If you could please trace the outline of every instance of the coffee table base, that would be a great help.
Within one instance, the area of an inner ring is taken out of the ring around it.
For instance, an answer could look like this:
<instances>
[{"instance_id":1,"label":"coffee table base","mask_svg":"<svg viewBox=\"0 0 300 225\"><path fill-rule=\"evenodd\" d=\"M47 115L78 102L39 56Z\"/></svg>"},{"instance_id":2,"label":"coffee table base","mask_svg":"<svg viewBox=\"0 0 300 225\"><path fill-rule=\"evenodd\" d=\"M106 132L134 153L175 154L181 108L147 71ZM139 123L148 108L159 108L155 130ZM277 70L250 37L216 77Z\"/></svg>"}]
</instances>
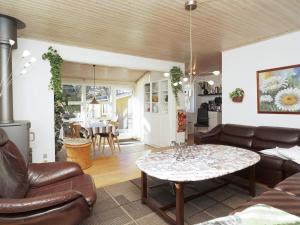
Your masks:
<instances>
[{"instance_id":1,"label":"coffee table base","mask_svg":"<svg viewBox=\"0 0 300 225\"><path fill-rule=\"evenodd\" d=\"M184 225L184 203L201 196L211 192L229 184L229 182L222 183L208 190L186 197L184 197L184 189L187 183L181 182L175 182L176 196L176 201L167 205L162 206L153 199L148 196L147 174L141 171L141 181L142 187L141 189L142 193L141 199L142 203L147 205L167 222L173 225ZM249 169L249 185L248 189L251 196L255 196L255 166L251 166ZM176 220L170 217L165 211L176 206Z\"/></svg>"}]
</instances>

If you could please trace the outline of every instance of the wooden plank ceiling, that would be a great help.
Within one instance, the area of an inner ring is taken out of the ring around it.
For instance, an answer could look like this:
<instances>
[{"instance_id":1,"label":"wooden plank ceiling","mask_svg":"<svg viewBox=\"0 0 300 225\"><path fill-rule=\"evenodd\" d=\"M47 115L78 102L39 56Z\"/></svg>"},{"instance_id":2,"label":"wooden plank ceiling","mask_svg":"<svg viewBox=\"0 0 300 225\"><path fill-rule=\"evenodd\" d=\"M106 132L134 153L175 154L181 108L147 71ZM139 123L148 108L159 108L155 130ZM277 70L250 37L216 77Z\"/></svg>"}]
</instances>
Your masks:
<instances>
[{"instance_id":1,"label":"wooden plank ceiling","mask_svg":"<svg viewBox=\"0 0 300 225\"><path fill-rule=\"evenodd\" d=\"M189 55L188 34L188 12L184 10L184 0L47 0L0 0L0 13L16 17L26 23L27 27L19 33L22 37L39 39L96 49L154 58L178 61L187 63ZM194 54L199 64L209 61L209 57L214 57L218 52L261 40L266 39L286 33L300 30L300 0L198 0L198 9L193 12L193 28Z\"/></svg>"},{"instance_id":2,"label":"wooden plank ceiling","mask_svg":"<svg viewBox=\"0 0 300 225\"><path fill-rule=\"evenodd\" d=\"M95 70L95 79L99 81L107 81L130 82L136 82L141 76L145 74L146 71L140 70L136 70L118 67L114 67L102 66L96 65ZM72 62L65 61L63 64L62 68L61 73L63 79L80 79L80 80L84 79L87 81L92 81L94 78L94 73L92 65L76 63Z\"/></svg>"}]
</instances>

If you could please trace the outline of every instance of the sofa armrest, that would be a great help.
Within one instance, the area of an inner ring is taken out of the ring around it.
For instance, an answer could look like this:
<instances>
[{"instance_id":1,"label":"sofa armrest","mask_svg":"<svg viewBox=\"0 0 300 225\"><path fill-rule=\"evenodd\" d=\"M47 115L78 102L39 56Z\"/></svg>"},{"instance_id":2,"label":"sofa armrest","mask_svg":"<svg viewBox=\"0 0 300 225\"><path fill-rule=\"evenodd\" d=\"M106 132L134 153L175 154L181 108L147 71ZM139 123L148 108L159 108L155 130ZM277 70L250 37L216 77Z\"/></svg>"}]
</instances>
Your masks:
<instances>
[{"instance_id":1,"label":"sofa armrest","mask_svg":"<svg viewBox=\"0 0 300 225\"><path fill-rule=\"evenodd\" d=\"M219 143L219 138L222 131L223 124L219 124L211 130L205 133L199 133L195 135L195 144L212 143Z\"/></svg>"},{"instance_id":2,"label":"sofa armrest","mask_svg":"<svg viewBox=\"0 0 300 225\"><path fill-rule=\"evenodd\" d=\"M81 193L78 192L73 190L68 190L70 191L65 191L39 196L27 198L17 199L10 199L0 198L0 214L6 214L21 213L48 208L51 207L65 203L67 203L82 197Z\"/></svg>"},{"instance_id":3,"label":"sofa armrest","mask_svg":"<svg viewBox=\"0 0 300 225\"><path fill-rule=\"evenodd\" d=\"M80 167L77 163L69 162L56 162L52 163L35 163L29 164L28 169L28 173L30 184L33 187L38 187L46 185L53 183L70 178L75 176L82 175L83 173L82 169Z\"/></svg>"}]
</instances>

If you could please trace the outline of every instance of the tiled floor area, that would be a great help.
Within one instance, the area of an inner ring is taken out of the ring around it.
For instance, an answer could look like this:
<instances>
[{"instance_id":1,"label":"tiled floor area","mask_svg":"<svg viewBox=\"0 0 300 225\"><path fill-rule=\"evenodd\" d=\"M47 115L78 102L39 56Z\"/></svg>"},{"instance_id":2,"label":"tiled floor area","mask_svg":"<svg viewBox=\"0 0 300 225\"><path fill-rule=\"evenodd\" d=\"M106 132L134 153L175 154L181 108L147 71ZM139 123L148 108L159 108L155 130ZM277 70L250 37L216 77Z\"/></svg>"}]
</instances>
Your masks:
<instances>
[{"instance_id":1,"label":"tiled floor area","mask_svg":"<svg viewBox=\"0 0 300 225\"><path fill-rule=\"evenodd\" d=\"M84 221L81 225L165 225L166 223L155 213L149 208L141 203L140 184L140 179L136 179L131 181L128 181L98 189L98 199L91 217ZM185 222L187 225L191 224L195 224L212 219L213 218L227 215L237 207L251 198L246 191L239 188L233 185L229 185L208 194L195 199L185 204ZM171 193L169 184L156 188L151 189L151 195L161 203L169 202L174 200L174 195ZM211 187L216 183L209 181L205 181L205 182L193 183L194 187L200 190ZM162 182L154 179L149 181L150 185L161 183ZM258 194L267 189L258 185L257 190ZM171 216L175 218L174 209L167 212ZM190 194L193 192L187 191L186 195Z\"/></svg>"}]
</instances>

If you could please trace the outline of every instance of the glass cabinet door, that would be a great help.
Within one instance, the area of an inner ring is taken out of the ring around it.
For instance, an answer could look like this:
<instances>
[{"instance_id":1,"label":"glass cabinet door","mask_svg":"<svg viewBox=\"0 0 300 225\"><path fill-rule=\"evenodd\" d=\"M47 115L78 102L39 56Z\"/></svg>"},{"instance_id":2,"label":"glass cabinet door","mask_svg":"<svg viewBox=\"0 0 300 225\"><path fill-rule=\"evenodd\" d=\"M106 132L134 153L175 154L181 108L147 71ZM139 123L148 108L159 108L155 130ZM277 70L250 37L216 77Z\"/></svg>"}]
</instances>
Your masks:
<instances>
[{"instance_id":1,"label":"glass cabinet door","mask_svg":"<svg viewBox=\"0 0 300 225\"><path fill-rule=\"evenodd\" d=\"M152 98L151 96L152 104L152 113L159 113L159 82L153 82L152 85Z\"/></svg>"},{"instance_id":2,"label":"glass cabinet door","mask_svg":"<svg viewBox=\"0 0 300 225\"><path fill-rule=\"evenodd\" d=\"M168 113L168 103L169 99L168 92L168 80L165 80L160 82L160 112L163 113Z\"/></svg>"},{"instance_id":3,"label":"glass cabinet door","mask_svg":"<svg viewBox=\"0 0 300 225\"><path fill-rule=\"evenodd\" d=\"M151 108L150 93L150 83L146 83L144 86L144 111L147 112L151 112Z\"/></svg>"}]
</instances>

